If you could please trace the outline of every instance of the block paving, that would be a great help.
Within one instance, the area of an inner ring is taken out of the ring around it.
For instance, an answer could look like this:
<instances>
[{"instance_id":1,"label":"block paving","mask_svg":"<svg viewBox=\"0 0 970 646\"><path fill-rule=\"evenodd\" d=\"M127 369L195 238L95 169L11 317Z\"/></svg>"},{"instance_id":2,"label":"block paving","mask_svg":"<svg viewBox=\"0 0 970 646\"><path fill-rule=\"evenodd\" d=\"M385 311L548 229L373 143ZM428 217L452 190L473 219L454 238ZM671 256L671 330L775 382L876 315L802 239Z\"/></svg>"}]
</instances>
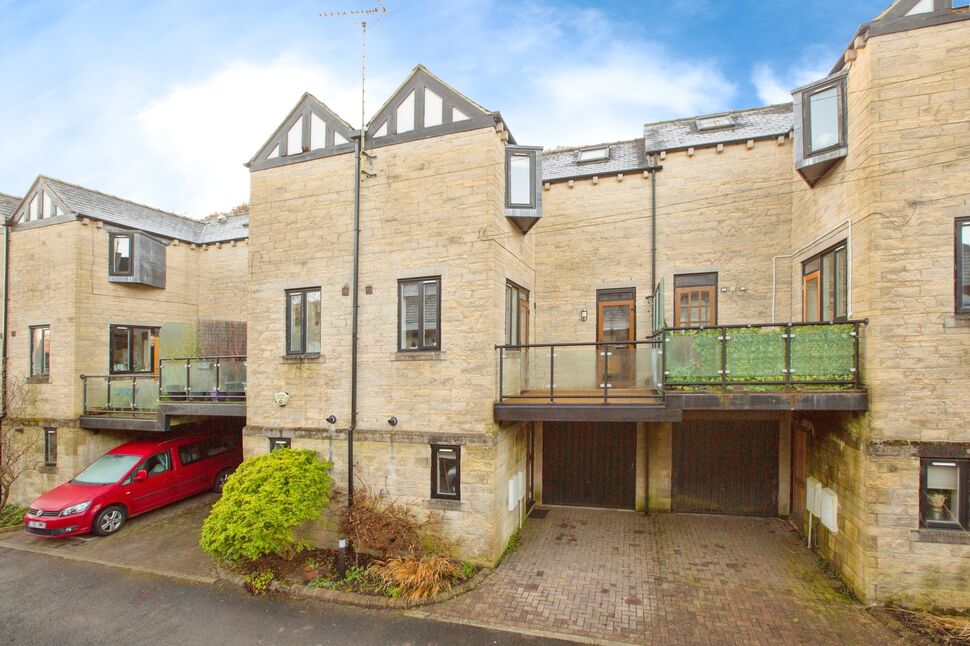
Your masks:
<instances>
[{"instance_id":1,"label":"block paving","mask_svg":"<svg viewBox=\"0 0 970 646\"><path fill-rule=\"evenodd\" d=\"M555 632L588 639L646 644L883 644L900 642L900 638L840 591L838 584L820 569L816 559L784 521L777 519L678 514L643 515L639 513L552 507L544 519L530 518L524 527L520 547L477 590L431 609L432 614L453 620L468 619Z\"/></svg>"}]
</instances>

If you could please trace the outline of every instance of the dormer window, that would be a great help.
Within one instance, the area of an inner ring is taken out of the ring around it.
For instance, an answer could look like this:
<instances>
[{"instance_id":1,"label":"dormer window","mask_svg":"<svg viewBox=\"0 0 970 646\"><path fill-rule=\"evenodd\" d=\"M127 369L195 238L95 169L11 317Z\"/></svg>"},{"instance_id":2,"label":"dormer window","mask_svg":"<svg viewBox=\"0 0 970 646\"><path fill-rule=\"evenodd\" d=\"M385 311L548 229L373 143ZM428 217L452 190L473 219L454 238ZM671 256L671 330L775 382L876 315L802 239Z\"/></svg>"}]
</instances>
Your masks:
<instances>
[{"instance_id":1,"label":"dormer window","mask_svg":"<svg viewBox=\"0 0 970 646\"><path fill-rule=\"evenodd\" d=\"M518 151L510 148L507 152L507 189L506 202L508 208L523 208L530 209L536 207L536 151Z\"/></svg>"},{"instance_id":2,"label":"dormer window","mask_svg":"<svg viewBox=\"0 0 970 646\"><path fill-rule=\"evenodd\" d=\"M133 242L132 235L128 234L110 234L110 241L111 256L110 263L110 275L115 276L132 276L132 256Z\"/></svg>"},{"instance_id":3,"label":"dormer window","mask_svg":"<svg viewBox=\"0 0 970 646\"><path fill-rule=\"evenodd\" d=\"M794 128L795 156L796 169L809 184L813 185L825 175L836 163L847 155L847 130L846 87L847 71L793 91L795 118Z\"/></svg>"},{"instance_id":4,"label":"dormer window","mask_svg":"<svg viewBox=\"0 0 970 646\"><path fill-rule=\"evenodd\" d=\"M610 150L609 146L601 146L603 147L590 148L579 151L578 159L578 163L592 162L597 161L607 161L610 157Z\"/></svg>"}]
</instances>

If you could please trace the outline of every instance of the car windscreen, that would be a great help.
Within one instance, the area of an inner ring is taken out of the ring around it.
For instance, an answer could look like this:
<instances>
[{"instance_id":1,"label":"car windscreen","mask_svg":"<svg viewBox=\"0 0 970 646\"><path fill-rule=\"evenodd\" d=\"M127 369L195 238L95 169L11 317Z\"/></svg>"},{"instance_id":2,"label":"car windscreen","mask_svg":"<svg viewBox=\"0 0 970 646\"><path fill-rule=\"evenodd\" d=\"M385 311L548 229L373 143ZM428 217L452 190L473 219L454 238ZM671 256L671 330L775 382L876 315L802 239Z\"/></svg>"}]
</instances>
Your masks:
<instances>
[{"instance_id":1,"label":"car windscreen","mask_svg":"<svg viewBox=\"0 0 970 646\"><path fill-rule=\"evenodd\" d=\"M141 456L108 454L101 457L74 478L72 482L78 484L90 484L99 485L117 483L138 461Z\"/></svg>"}]
</instances>

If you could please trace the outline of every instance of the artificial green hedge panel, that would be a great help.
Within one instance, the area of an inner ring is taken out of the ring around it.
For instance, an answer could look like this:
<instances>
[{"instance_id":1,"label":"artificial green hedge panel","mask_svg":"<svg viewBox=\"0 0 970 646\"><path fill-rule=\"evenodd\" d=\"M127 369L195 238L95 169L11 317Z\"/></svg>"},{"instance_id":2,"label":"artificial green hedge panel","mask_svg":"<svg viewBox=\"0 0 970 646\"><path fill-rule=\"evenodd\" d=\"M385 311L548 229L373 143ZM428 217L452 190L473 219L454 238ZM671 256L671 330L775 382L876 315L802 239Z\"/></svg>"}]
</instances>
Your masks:
<instances>
[{"instance_id":1,"label":"artificial green hedge panel","mask_svg":"<svg viewBox=\"0 0 970 646\"><path fill-rule=\"evenodd\" d=\"M737 328L726 330L728 336L727 347L727 381L785 381L785 327L752 328Z\"/></svg>"},{"instance_id":2,"label":"artificial green hedge panel","mask_svg":"<svg viewBox=\"0 0 970 646\"><path fill-rule=\"evenodd\" d=\"M791 347L791 365L793 372L792 377L794 381L847 381L853 379L854 347L853 324L835 324L819 326L797 326L793 328L794 336Z\"/></svg>"}]
</instances>

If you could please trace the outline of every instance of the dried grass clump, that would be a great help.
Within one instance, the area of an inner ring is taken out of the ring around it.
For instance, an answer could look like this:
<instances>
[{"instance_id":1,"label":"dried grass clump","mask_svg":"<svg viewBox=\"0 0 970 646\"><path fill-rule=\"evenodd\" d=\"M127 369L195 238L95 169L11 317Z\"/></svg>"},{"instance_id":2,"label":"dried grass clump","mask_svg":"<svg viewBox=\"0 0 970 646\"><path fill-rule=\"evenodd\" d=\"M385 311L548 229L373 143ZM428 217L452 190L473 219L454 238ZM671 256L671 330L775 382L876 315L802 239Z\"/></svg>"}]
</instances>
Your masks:
<instances>
[{"instance_id":1,"label":"dried grass clump","mask_svg":"<svg viewBox=\"0 0 970 646\"><path fill-rule=\"evenodd\" d=\"M939 615L921 611L908 610L894 607L892 611L907 624L933 636L940 643L955 645L970 644L970 617L947 615Z\"/></svg>"},{"instance_id":2,"label":"dried grass clump","mask_svg":"<svg viewBox=\"0 0 970 646\"><path fill-rule=\"evenodd\" d=\"M433 554L431 555L394 557L379 565L374 565L371 569L382 581L384 590L397 589L404 598L412 603L436 598L440 593L452 588L452 583L461 568L460 563L448 557Z\"/></svg>"},{"instance_id":3,"label":"dried grass clump","mask_svg":"<svg viewBox=\"0 0 970 646\"><path fill-rule=\"evenodd\" d=\"M348 537L357 552L370 552L382 560L418 554L451 555L455 546L444 537L441 514L431 512L425 520L421 520L410 506L390 499L385 491L375 492L365 487L354 495L353 505L342 509L338 519L338 529L341 535Z\"/></svg>"}]
</instances>

